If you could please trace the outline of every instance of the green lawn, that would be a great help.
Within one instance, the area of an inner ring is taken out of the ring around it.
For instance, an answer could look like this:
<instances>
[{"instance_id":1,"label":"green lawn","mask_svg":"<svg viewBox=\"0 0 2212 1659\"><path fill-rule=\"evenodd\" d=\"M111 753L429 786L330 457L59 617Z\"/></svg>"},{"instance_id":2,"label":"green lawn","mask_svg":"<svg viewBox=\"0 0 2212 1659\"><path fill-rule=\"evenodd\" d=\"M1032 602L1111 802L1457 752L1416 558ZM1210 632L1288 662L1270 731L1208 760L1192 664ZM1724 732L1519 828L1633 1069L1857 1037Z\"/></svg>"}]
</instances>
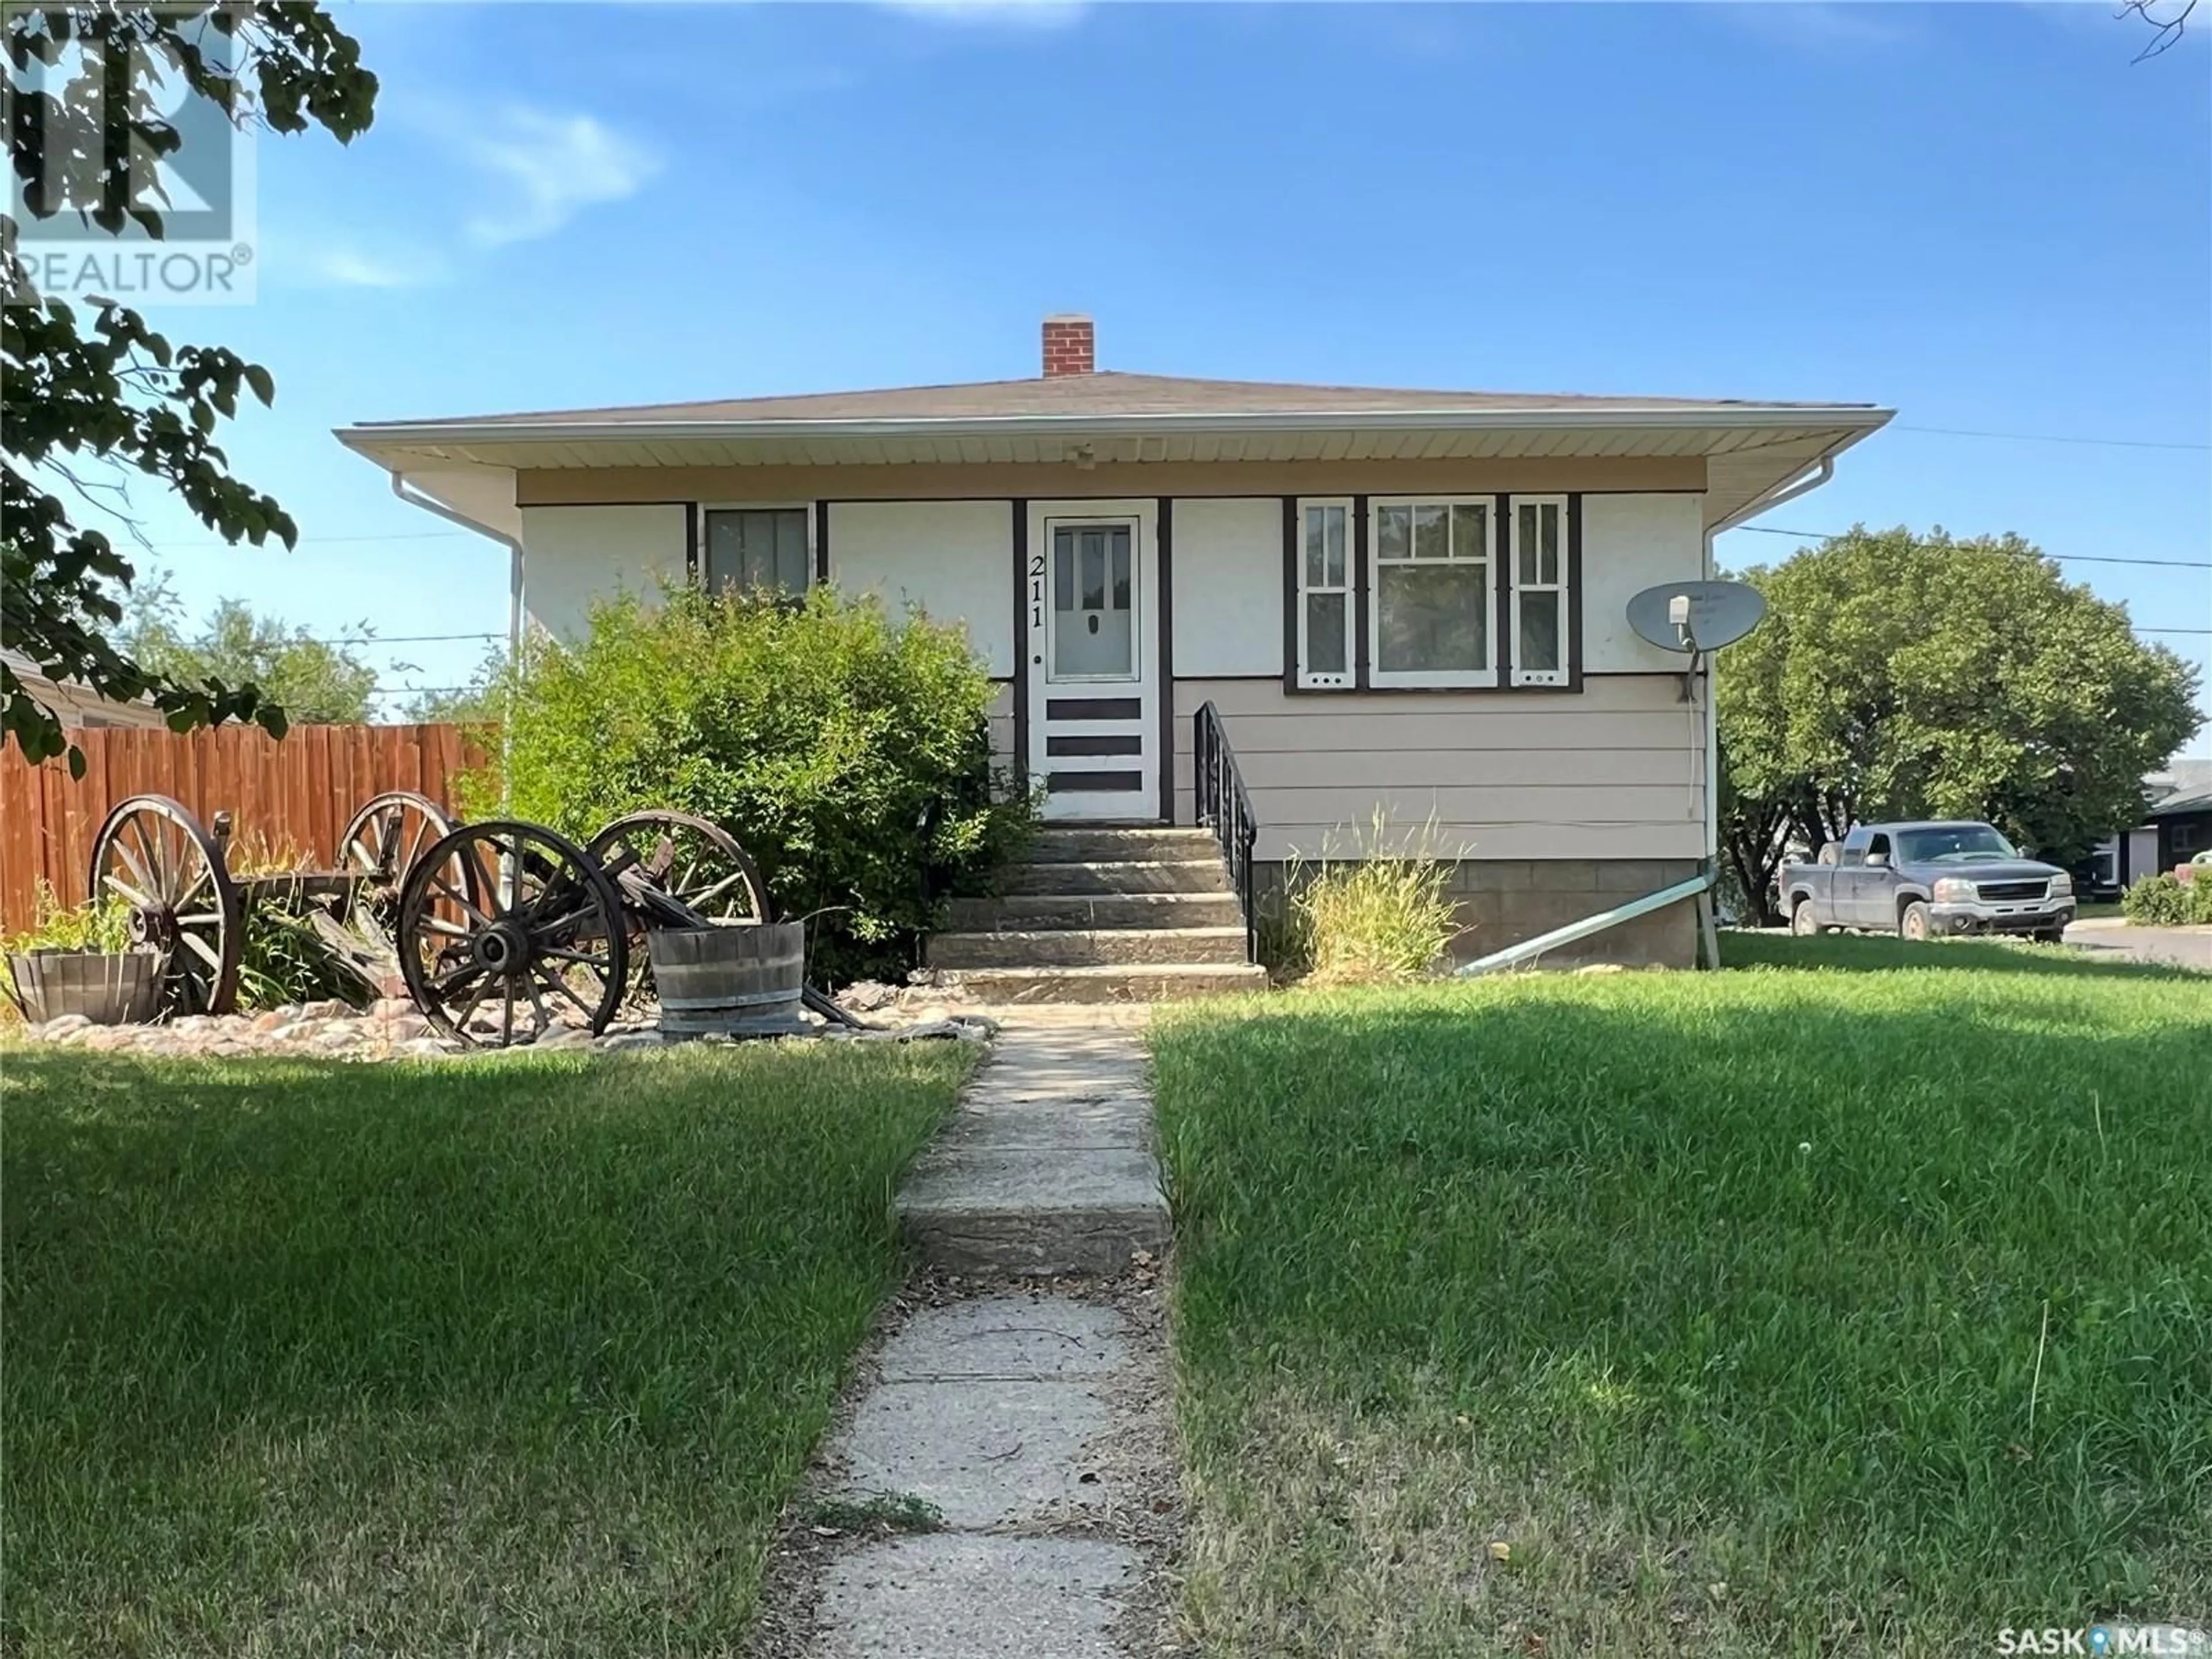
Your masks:
<instances>
[{"instance_id":1,"label":"green lawn","mask_svg":"<svg viewBox=\"0 0 2212 1659\"><path fill-rule=\"evenodd\" d=\"M146 1061L18 1048L4 1055L5 1595L0 1649L24 1655L722 1654L740 1651L775 1512L823 1426L843 1366L899 1268L890 1198L899 1171L948 1108L969 1059L964 1044L506 1058L429 1066Z\"/></svg>"},{"instance_id":2,"label":"green lawn","mask_svg":"<svg viewBox=\"0 0 2212 1659\"><path fill-rule=\"evenodd\" d=\"M1557 976L1207 1005L1155 1029L1162 1129L1178 1222L1179 1412L1194 1514L1184 1604L1207 1655L1955 1654L1992 1651L2001 1626L2083 1626L2103 1613L2212 1622L2212 980L2024 946L1729 936L1730 973Z\"/></svg>"}]
</instances>

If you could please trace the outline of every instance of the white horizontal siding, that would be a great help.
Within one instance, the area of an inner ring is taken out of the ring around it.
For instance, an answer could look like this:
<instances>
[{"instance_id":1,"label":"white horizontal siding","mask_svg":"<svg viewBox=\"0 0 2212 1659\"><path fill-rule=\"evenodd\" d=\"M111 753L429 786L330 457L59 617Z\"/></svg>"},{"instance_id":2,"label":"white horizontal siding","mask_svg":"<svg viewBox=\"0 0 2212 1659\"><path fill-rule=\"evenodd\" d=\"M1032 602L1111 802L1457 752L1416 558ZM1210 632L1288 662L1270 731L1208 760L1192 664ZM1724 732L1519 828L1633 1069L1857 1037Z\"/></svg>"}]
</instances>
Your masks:
<instances>
[{"instance_id":1,"label":"white horizontal siding","mask_svg":"<svg viewBox=\"0 0 2212 1659\"><path fill-rule=\"evenodd\" d=\"M1220 712L1261 826L1258 857L1352 855L1369 848L1377 811L1387 820L1383 852L1425 834L1443 857L1522 860L1700 857L1704 847L1702 721L1679 699L1679 678L1658 674L1590 679L1581 694L1394 696L1384 694L1286 696L1278 682L1177 680L1176 821L1193 819L1190 714L1210 700Z\"/></svg>"},{"instance_id":2,"label":"white horizontal siding","mask_svg":"<svg viewBox=\"0 0 2212 1659\"><path fill-rule=\"evenodd\" d=\"M995 685L994 700L988 718L990 749L994 766L1011 769L1016 765L1015 745L1014 689L1011 682L1002 680Z\"/></svg>"}]
</instances>

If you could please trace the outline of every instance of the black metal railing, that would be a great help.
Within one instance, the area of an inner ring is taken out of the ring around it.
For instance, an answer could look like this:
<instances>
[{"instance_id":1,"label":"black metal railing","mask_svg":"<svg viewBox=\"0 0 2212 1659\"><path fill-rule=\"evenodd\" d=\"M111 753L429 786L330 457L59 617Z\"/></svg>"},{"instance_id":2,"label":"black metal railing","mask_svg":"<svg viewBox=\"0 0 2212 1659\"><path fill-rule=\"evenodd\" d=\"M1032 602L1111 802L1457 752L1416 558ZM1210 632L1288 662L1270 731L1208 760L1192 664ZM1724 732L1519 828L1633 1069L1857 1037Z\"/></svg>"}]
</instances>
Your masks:
<instances>
[{"instance_id":1,"label":"black metal railing","mask_svg":"<svg viewBox=\"0 0 2212 1659\"><path fill-rule=\"evenodd\" d=\"M1212 830L1221 847L1245 921L1248 961L1257 961L1253 854L1258 825L1221 719L1213 703L1208 700L1193 715L1194 767L1196 823Z\"/></svg>"}]
</instances>

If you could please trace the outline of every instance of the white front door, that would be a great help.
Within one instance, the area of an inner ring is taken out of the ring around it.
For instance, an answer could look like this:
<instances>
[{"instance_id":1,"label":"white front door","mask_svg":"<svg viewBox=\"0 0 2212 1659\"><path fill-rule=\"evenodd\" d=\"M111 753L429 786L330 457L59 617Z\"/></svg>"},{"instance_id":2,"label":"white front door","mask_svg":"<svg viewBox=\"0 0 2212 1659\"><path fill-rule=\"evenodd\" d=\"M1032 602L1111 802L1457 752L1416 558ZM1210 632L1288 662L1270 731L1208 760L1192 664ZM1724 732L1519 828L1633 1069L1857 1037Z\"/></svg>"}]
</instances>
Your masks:
<instances>
[{"instance_id":1,"label":"white front door","mask_svg":"<svg viewBox=\"0 0 2212 1659\"><path fill-rule=\"evenodd\" d=\"M1152 820L1158 815L1158 691L1153 624L1157 571L1155 505L1148 501L1031 503L1029 532L1030 773L1045 786L1044 816L1054 819Z\"/></svg>"}]
</instances>

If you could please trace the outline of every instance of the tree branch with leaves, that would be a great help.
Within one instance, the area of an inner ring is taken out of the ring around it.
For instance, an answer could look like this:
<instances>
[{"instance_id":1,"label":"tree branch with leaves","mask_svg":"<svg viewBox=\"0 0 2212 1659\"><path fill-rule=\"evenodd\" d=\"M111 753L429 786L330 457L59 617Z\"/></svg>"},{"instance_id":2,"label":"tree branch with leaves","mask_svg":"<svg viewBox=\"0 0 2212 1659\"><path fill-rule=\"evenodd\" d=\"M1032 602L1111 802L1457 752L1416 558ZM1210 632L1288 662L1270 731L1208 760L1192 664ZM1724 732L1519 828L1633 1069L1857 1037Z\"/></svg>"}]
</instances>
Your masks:
<instances>
[{"instance_id":1,"label":"tree branch with leaves","mask_svg":"<svg viewBox=\"0 0 2212 1659\"><path fill-rule=\"evenodd\" d=\"M53 679L75 681L113 701L149 700L176 729L251 718L281 736L285 713L254 684L174 675L137 659L116 636L137 567L106 531L77 522L86 507L110 514L143 546L128 507L130 487L150 479L226 542L296 544L297 526L274 498L234 477L216 434L248 395L265 406L276 397L270 372L220 345L174 344L132 308L105 297L79 307L38 291L11 213L0 228L0 427L6 437L0 477L0 643ZM69 214L109 236L162 236L165 202L135 179L134 157L174 155L184 141L161 108L173 81L215 103L234 124L291 134L317 125L343 142L369 125L378 82L360 63L357 45L316 4L8 5L5 15L7 119L11 166L25 210L38 219ZM35 763L68 753L74 772L83 765L57 720L0 661L0 728Z\"/></svg>"}]
</instances>

